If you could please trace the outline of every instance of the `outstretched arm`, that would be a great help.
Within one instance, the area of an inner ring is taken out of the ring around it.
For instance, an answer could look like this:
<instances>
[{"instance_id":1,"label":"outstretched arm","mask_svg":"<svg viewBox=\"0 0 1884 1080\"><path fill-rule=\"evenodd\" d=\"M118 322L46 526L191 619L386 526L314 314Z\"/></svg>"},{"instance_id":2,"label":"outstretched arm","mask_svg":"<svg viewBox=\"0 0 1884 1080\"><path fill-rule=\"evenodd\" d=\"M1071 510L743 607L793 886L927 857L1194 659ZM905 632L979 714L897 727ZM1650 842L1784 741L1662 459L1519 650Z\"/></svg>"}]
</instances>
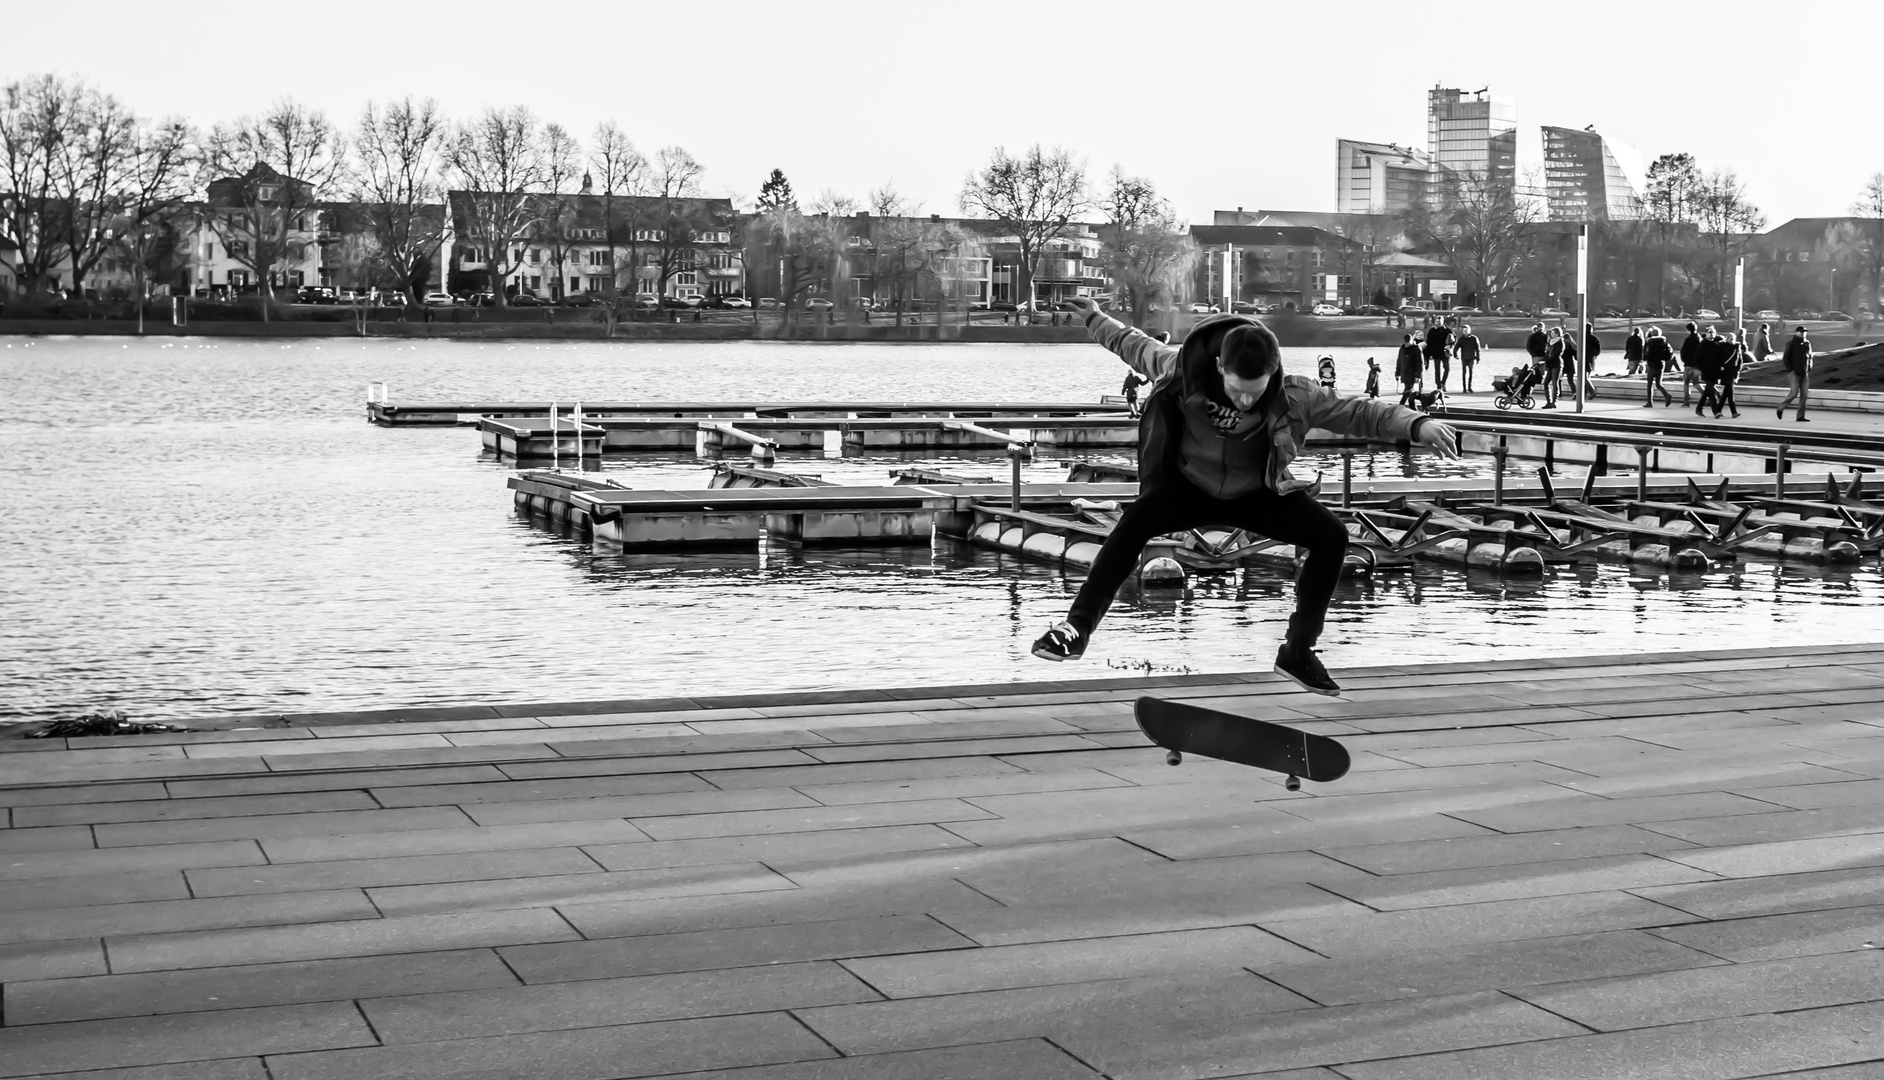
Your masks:
<instances>
[{"instance_id":1,"label":"outstretched arm","mask_svg":"<svg viewBox=\"0 0 1884 1080\"><path fill-rule=\"evenodd\" d=\"M1318 388L1309 417L1310 426L1371 441L1394 442L1404 440L1424 446L1448 458L1460 458L1459 438L1456 430L1426 414L1385 401L1356 397L1344 397Z\"/></svg>"},{"instance_id":2,"label":"outstretched arm","mask_svg":"<svg viewBox=\"0 0 1884 1080\"><path fill-rule=\"evenodd\" d=\"M1151 382L1161 381L1175 369L1179 352L1178 347L1162 344L1135 328L1128 327L1104 314L1090 298L1076 298L1070 302L1093 340L1116 354L1134 370Z\"/></svg>"}]
</instances>

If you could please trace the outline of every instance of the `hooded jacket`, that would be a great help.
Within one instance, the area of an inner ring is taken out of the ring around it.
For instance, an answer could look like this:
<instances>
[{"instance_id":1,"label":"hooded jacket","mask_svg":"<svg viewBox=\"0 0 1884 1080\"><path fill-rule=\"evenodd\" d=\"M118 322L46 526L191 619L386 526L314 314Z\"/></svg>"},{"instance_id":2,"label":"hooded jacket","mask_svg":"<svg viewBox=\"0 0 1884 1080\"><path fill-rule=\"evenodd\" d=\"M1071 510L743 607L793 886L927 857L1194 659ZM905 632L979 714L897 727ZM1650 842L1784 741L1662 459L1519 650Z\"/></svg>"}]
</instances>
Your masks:
<instances>
[{"instance_id":1,"label":"hooded jacket","mask_svg":"<svg viewBox=\"0 0 1884 1080\"><path fill-rule=\"evenodd\" d=\"M1643 360L1644 350L1644 339L1639 330L1633 330L1624 343L1624 356L1626 361L1637 362Z\"/></svg>"},{"instance_id":2,"label":"hooded jacket","mask_svg":"<svg viewBox=\"0 0 1884 1080\"><path fill-rule=\"evenodd\" d=\"M1644 359L1649 366L1664 370L1674 359L1673 347L1665 337L1655 336L1644 339Z\"/></svg>"},{"instance_id":3,"label":"hooded jacket","mask_svg":"<svg viewBox=\"0 0 1884 1080\"><path fill-rule=\"evenodd\" d=\"M1383 401L1341 396L1308 378L1278 374L1247 422L1220 433L1211 420L1207 400L1222 388L1214 367L1221 341L1230 328L1258 322L1247 316L1221 315L1201 320L1178 347L1163 344L1096 311L1087 321L1088 334L1153 383L1140 420L1139 455L1141 493L1182 480L1215 499L1232 499L1263 490L1284 494L1320 487L1293 477L1288 468L1313 428L1373 441L1397 442L1414 440L1427 416Z\"/></svg>"},{"instance_id":4,"label":"hooded jacket","mask_svg":"<svg viewBox=\"0 0 1884 1080\"><path fill-rule=\"evenodd\" d=\"M1417 382L1423 377L1424 365L1424 358L1417 343L1408 342L1400 346L1396 356L1395 370L1396 378L1402 382Z\"/></svg>"}]
</instances>

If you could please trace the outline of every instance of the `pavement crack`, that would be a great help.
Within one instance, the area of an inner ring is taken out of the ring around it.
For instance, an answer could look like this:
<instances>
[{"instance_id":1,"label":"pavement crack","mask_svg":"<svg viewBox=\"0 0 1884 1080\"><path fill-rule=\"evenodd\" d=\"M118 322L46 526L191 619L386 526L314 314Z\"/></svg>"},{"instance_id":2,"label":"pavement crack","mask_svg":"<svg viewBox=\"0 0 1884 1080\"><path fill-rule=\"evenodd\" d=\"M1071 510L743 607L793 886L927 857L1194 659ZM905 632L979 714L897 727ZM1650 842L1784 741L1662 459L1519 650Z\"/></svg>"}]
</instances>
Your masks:
<instances>
[{"instance_id":1,"label":"pavement crack","mask_svg":"<svg viewBox=\"0 0 1884 1080\"><path fill-rule=\"evenodd\" d=\"M1597 1034L1602 1033L1602 1029L1594 1027L1548 1007L1520 997L1501 987L1495 991L1499 994L1519 1003L1542 1011L1583 1029L1588 1033Z\"/></svg>"}]
</instances>

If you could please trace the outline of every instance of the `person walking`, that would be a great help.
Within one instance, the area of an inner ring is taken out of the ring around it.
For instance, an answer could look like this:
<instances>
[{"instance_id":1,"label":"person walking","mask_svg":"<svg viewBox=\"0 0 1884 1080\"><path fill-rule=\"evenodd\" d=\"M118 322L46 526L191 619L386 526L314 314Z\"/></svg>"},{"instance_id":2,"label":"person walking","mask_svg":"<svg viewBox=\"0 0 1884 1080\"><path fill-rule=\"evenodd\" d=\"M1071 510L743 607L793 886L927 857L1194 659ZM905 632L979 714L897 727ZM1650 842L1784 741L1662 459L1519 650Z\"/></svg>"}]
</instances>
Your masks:
<instances>
[{"instance_id":1,"label":"person walking","mask_svg":"<svg viewBox=\"0 0 1884 1080\"><path fill-rule=\"evenodd\" d=\"M1378 399L1380 390L1380 378L1381 370L1377 362L1372 356L1367 359L1368 369L1365 386L1365 393L1371 399Z\"/></svg>"},{"instance_id":2,"label":"person walking","mask_svg":"<svg viewBox=\"0 0 1884 1080\"><path fill-rule=\"evenodd\" d=\"M1795 420L1799 422L1808 422L1805 412L1809 393L1809 381L1813 355L1805 326L1799 325L1795 329L1793 338L1786 345L1782 360L1790 379L1790 387L1787 395L1780 403L1776 412L1777 417L1783 419L1786 406L1797 397L1798 405Z\"/></svg>"},{"instance_id":3,"label":"person walking","mask_svg":"<svg viewBox=\"0 0 1884 1080\"><path fill-rule=\"evenodd\" d=\"M1758 329L1752 351L1753 362L1763 362L1774 353L1771 342L1770 327L1768 323L1761 323Z\"/></svg>"},{"instance_id":4,"label":"person walking","mask_svg":"<svg viewBox=\"0 0 1884 1080\"><path fill-rule=\"evenodd\" d=\"M1644 340L1644 361L1646 369L1646 396L1645 407L1654 408L1654 392L1660 391L1665 407L1672 407L1672 397L1662 381L1665 370L1675 359L1672 346L1663 336L1660 328L1651 326Z\"/></svg>"},{"instance_id":5,"label":"person walking","mask_svg":"<svg viewBox=\"0 0 1884 1080\"><path fill-rule=\"evenodd\" d=\"M1701 336L1696 324L1690 320L1686 325L1687 336L1680 345L1680 364L1683 373L1684 407L1693 404L1690 395L1691 388L1699 378L1699 373L1695 365L1696 354L1701 340Z\"/></svg>"},{"instance_id":6,"label":"person walking","mask_svg":"<svg viewBox=\"0 0 1884 1080\"><path fill-rule=\"evenodd\" d=\"M1399 401L1399 405L1410 408L1416 405L1416 397L1423 372L1423 365L1420 347L1414 343L1412 334L1403 334L1403 341L1396 358L1396 378L1403 386L1403 393Z\"/></svg>"},{"instance_id":7,"label":"person walking","mask_svg":"<svg viewBox=\"0 0 1884 1080\"><path fill-rule=\"evenodd\" d=\"M1437 320L1427 329L1424 345L1424 358L1432 367L1437 389L1444 391L1449 377L1449 362L1453 341L1453 332L1444 320Z\"/></svg>"},{"instance_id":8,"label":"person walking","mask_svg":"<svg viewBox=\"0 0 1884 1080\"><path fill-rule=\"evenodd\" d=\"M1482 354L1482 342L1475 334L1470 324L1463 324L1455 348L1461 371L1463 393L1473 393L1474 372L1476 365Z\"/></svg>"},{"instance_id":9,"label":"person walking","mask_svg":"<svg viewBox=\"0 0 1884 1080\"><path fill-rule=\"evenodd\" d=\"M1153 382L1139 436L1140 487L1099 551L1065 618L1037 638L1030 651L1044 660L1065 661L1080 658L1117 591L1136 566L1144 545L1153 536L1211 525L1235 526L1291 545L1306 556L1297 575L1295 607L1272 668L1308 691L1333 696L1341 690L1314 654L1350 543L1345 525L1316 498L1316 486L1293 477L1288 468L1312 428L1376 442L1414 442L1449 458L1458 456L1457 435L1448 425L1410 409L1327 391L1308 378L1284 375L1275 333L1253 317L1220 314L1198 322L1179 347L1160 346L1149 337L1104 315L1088 298L1072 300L1091 338Z\"/></svg>"},{"instance_id":10,"label":"person walking","mask_svg":"<svg viewBox=\"0 0 1884 1080\"><path fill-rule=\"evenodd\" d=\"M1542 409L1555 409L1563 371L1565 340L1560 327L1551 327L1546 336L1546 344L1543 358L1544 374L1545 402Z\"/></svg>"},{"instance_id":11,"label":"person walking","mask_svg":"<svg viewBox=\"0 0 1884 1080\"><path fill-rule=\"evenodd\" d=\"M1644 340L1641 328L1633 325L1624 345L1624 354L1626 366L1625 376L1632 378L1641 373L1644 357Z\"/></svg>"},{"instance_id":12,"label":"person walking","mask_svg":"<svg viewBox=\"0 0 1884 1080\"><path fill-rule=\"evenodd\" d=\"M1712 325L1702 331L1699 343L1694 352L1694 367L1697 372L1701 393L1695 410L1697 416L1704 415L1711 407L1718 418L1721 407L1717 388L1725 360L1724 341Z\"/></svg>"},{"instance_id":13,"label":"person walking","mask_svg":"<svg viewBox=\"0 0 1884 1080\"><path fill-rule=\"evenodd\" d=\"M1730 411L1732 417L1737 419L1740 415L1734 397L1734 390L1740 371L1748 359L1744 331L1737 329L1723 353L1719 395L1716 400L1715 418L1720 418L1722 406Z\"/></svg>"},{"instance_id":14,"label":"person walking","mask_svg":"<svg viewBox=\"0 0 1884 1080\"><path fill-rule=\"evenodd\" d=\"M1120 391L1126 400L1129 414L1135 417L1139 415L1139 399L1138 388L1151 381L1141 376L1137 372L1129 370Z\"/></svg>"},{"instance_id":15,"label":"person walking","mask_svg":"<svg viewBox=\"0 0 1884 1080\"><path fill-rule=\"evenodd\" d=\"M1533 326L1531 332L1527 337L1525 347L1533 367L1540 365L1546 357L1548 344L1548 337L1541 322L1536 322Z\"/></svg>"},{"instance_id":16,"label":"person walking","mask_svg":"<svg viewBox=\"0 0 1884 1080\"><path fill-rule=\"evenodd\" d=\"M1597 396L1597 390L1590 378L1594 360L1602 352L1602 345L1593 330L1593 324L1585 322L1584 326L1583 341L1583 350L1580 362L1576 367L1576 372L1572 374L1573 380L1578 377L1583 378L1584 391L1586 400Z\"/></svg>"}]
</instances>

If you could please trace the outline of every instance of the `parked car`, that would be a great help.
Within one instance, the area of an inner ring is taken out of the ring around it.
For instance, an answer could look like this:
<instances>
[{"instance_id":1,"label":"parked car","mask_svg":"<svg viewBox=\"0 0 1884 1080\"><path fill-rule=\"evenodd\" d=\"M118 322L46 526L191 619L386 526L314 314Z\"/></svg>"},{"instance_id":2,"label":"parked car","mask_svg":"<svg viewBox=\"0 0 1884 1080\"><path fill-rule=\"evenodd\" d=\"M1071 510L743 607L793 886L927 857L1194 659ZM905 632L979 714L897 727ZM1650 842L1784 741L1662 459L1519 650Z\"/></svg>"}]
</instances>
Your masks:
<instances>
[{"instance_id":1,"label":"parked car","mask_svg":"<svg viewBox=\"0 0 1884 1080\"><path fill-rule=\"evenodd\" d=\"M516 295L507 297L507 304L512 307L535 307L546 306L544 301L530 293L520 292Z\"/></svg>"},{"instance_id":2,"label":"parked car","mask_svg":"<svg viewBox=\"0 0 1884 1080\"><path fill-rule=\"evenodd\" d=\"M1531 317L1530 312L1521 306L1507 305L1495 309L1494 314L1501 317L1526 318Z\"/></svg>"},{"instance_id":3,"label":"parked car","mask_svg":"<svg viewBox=\"0 0 1884 1080\"><path fill-rule=\"evenodd\" d=\"M635 296L634 304L637 309L656 309L661 306L659 297L650 293L640 293Z\"/></svg>"},{"instance_id":4,"label":"parked car","mask_svg":"<svg viewBox=\"0 0 1884 1080\"><path fill-rule=\"evenodd\" d=\"M1313 306L1310 313L1317 316L1341 316L1346 313L1339 307L1331 303L1321 302Z\"/></svg>"},{"instance_id":5,"label":"parked car","mask_svg":"<svg viewBox=\"0 0 1884 1080\"><path fill-rule=\"evenodd\" d=\"M1755 313L1752 317L1755 321L1766 322L1777 322L1782 321L1784 317L1778 310L1772 309L1761 309Z\"/></svg>"},{"instance_id":6,"label":"parked car","mask_svg":"<svg viewBox=\"0 0 1884 1080\"><path fill-rule=\"evenodd\" d=\"M303 304L334 304L338 302L338 293L334 288L323 286L303 286L297 291L296 301Z\"/></svg>"},{"instance_id":7,"label":"parked car","mask_svg":"<svg viewBox=\"0 0 1884 1080\"><path fill-rule=\"evenodd\" d=\"M1248 301L1233 301L1231 305L1231 312L1237 314L1262 314L1266 309L1259 303Z\"/></svg>"},{"instance_id":8,"label":"parked car","mask_svg":"<svg viewBox=\"0 0 1884 1080\"><path fill-rule=\"evenodd\" d=\"M803 309L809 311L829 311L836 306L832 301L823 297L806 297L803 303Z\"/></svg>"},{"instance_id":9,"label":"parked car","mask_svg":"<svg viewBox=\"0 0 1884 1080\"><path fill-rule=\"evenodd\" d=\"M749 309L754 305L743 296L731 295L721 297L721 307L728 309Z\"/></svg>"},{"instance_id":10,"label":"parked car","mask_svg":"<svg viewBox=\"0 0 1884 1080\"><path fill-rule=\"evenodd\" d=\"M1199 302L1193 302L1184 309L1189 313L1203 315L1219 313L1219 308L1210 304Z\"/></svg>"},{"instance_id":11,"label":"parked car","mask_svg":"<svg viewBox=\"0 0 1884 1080\"><path fill-rule=\"evenodd\" d=\"M1548 307L1540 310L1537 314L1538 317L1544 319L1567 318L1573 318L1572 313L1562 309L1552 307Z\"/></svg>"},{"instance_id":12,"label":"parked car","mask_svg":"<svg viewBox=\"0 0 1884 1080\"><path fill-rule=\"evenodd\" d=\"M663 309L684 310L695 308L700 305L700 298L696 296L688 296L668 295L661 297L660 305Z\"/></svg>"},{"instance_id":13,"label":"parked car","mask_svg":"<svg viewBox=\"0 0 1884 1080\"><path fill-rule=\"evenodd\" d=\"M1808 309L1803 309L1792 313L1791 318L1802 321L1809 320L1818 320L1823 318L1822 314L1814 310Z\"/></svg>"},{"instance_id":14,"label":"parked car","mask_svg":"<svg viewBox=\"0 0 1884 1080\"><path fill-rule=\"evenodd\" d=\"M1650 309L1642 308L1633 309L1632 316L1639 319L1652 319L1663 317L1660 313Z\"/></svg>"},{"instance_id":15,"label":"parked car","mask_svg":"<svg viewBox=\"0 0 1884 1080\"><path fill-rule=\"evenodd\" d=\"M1447 309L1445 313L1451 316L1460 317L1479 316L1484 314L1483 310L1475 307L1467 306Z\"/></svg>"},{"instance_id":16,"label":"parked car","mask_svg":"<svg viewBox=\"0 0 1884 1080\"><path fill-rule=\"evenodd\" d=\"M450 294L440 291L433 291L425 294L422 303L428 307L450 307L455 305L456 301Z\"/></svg>"},{"instance_id":17,"label":"parked car","mask_svg":"<svg viewBox=\"0 0 1884 1080\"><path fill-rule=\"evenodd\" d=\"M1841 311L1832 310L1825 313L1823 317L1828 320L1847 322L1851 322L1855 321L1852 316Z\"/></svg>"},{"instance_id":18,"label":"parked car","mask_svg":"<svg viewBox=\"0 0 1884 1080\"><path fill-rule=\"evenodd\" d=\"M599 294L587 292L570 293L559 301L561 306L572 308L595 306L600 302Z\"/></svg>"},{"instance_id":19,"label":"parked car","mask_svg":"<svg viewBox=\"0 0 1884 1080\"><path fill-rule=\"evenodd\" d=\"M783 305L778 299L770 297L762 297L756 303L756 307L763 310L776 310L781 309Z\"/></svg>"},{"instance_id":20,"label":"parked car","mask_svg":"<svg viewBox=\"0 0 1884 1080\"><path fill-rule=\"evenodd\" d=\"M495 295L490 291L465 294L460 297L460 302L473 307L491 306L496 303Z\"/></svg>"}]
</instances>

